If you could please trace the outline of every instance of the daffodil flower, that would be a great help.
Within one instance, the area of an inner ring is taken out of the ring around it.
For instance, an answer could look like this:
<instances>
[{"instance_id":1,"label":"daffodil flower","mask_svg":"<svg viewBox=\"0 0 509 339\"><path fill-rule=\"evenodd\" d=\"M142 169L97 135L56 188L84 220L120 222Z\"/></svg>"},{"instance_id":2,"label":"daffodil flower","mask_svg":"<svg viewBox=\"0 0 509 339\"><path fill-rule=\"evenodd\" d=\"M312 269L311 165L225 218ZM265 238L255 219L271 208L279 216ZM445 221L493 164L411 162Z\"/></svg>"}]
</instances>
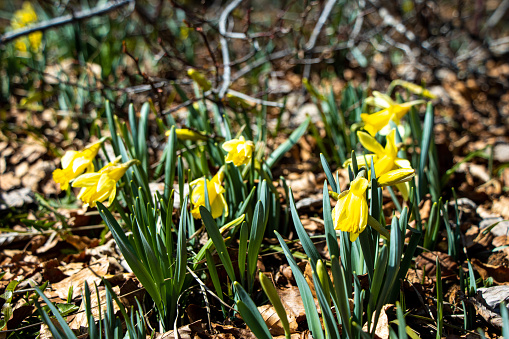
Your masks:
<instances>
[{"instance_id":1,"label":"daffodil flower","mask_svg":"<svg viewBox=\"0 0 509 339\"><path fill-rule=\"evenodd\" d=\"M108 198L108 206L112 203L116 195L116 184L122 177L130 166L136 164L140 164L139 160L131 160L123 164L119 164L121 157L119 156L114 161L109 163L99 170L99 172L87 173L81 175L72 182L72 187L82 187L77 197L85 203L84 206L95 207L97 202L102 202Z\"/></svg>"},{"instance_id":2,"label":"daffodil flower","mask_svg":"<svg viewBox=\"0 0 509 339\"><path fill-rule=\"evenodd\" d=\"M222 148L229 153L226 158L226 162L233 162L234 166L239 166L244 165L249 163L252 157L252 154L254 150L254 143L251 141L246 141L243 136L240 136L240 139L233 139L224 143Z\"/></svg>"},{"instance_id":3,"label":"daffodil flower","mask_svg":"<svg viewBox=\"0 0 509 339\"><path fill-rule=\"evenodd\" d=\"M356 159L359 166L363 166L369 168L371 164L371 160L373 161L375 173L377 178L395 169L412 169L410 162L407 159L397 158L398 148L395 142L395 134L396 130L392 129L390 133L387 135L385 148L374 138L367 133L360 131L356 133L362 146L373 153L365 156L358 156ZM404 199L407 200L409 190L406 184L404 182L395 184L402 194ZM343 166L348 166L351 162L350 158ZM368 162L366 164L365 157Z\"/></svg>"},{"instance_id":4,"label":"daffodil flower","mask_svg":"<svg viewBox=\"0 0 509 339\"><path fill-rule=\"evenodd\" d=\"M365 229L368 221L368 206L366 196L366 190L368 187L368 180L362 177L359 177L351 182L350 189L348 192L343 192L332 212L332 217L335 229L348 232L350 233L350 241L354 242L357 238Z\"/></svg>"},{"instance_id":5,"label":"daffodil flower","mask_svg":"<svg viewBox=\"0 0 509 339\"><path fill-rule=\"evenodd\" d=\"M373 114L362 113L361 118L365 124L364 129L373 136L378 132L383 135L387 135L392 128L390 124L391 121L399 127L401 118L406 115L412 106L419 104L424 103L424 100L417 100L399 104L393 101L389 96L376 91L373 91L373 97L366 98L366 103L383 109Z\"/></svg>"},{"instance_id":6,"label":"daffodil flower","mask_svg":"<svg viewBox=\"0 0 509 339\"><path fill-rule=\"evenodd\" d=\"M95 143L88 145L81 151L67 151L64 155L61 160L62 169L57 169L53 171L53 180L60 185L60 187L63 191L67 189L71 180L76 178L84 172L93 172L94 170L93 160L96 156L102 143L107 138L103 138Z\"/></svg>"},{"instance_id":7,"label":"daffodil flower","mask_svg":"<svg viewBox=\"0 0 509 339\"><path fill-rule=\"evenodd\" d=\"M410 82L398 79L392 81L389 87L388 92L388 93L392 92L393 88L399 85L413 93L417 95L420 95L431 99L435 99L437 97L436 96L426 89L421 86L415 84Z\"/></svg>"},{"instance_id":8,"label":"daffodil flower","mask_svg":"<svg viewBox=\"0 0 509 339\"><path fill-rule=\"evenodd\" d=\"M204 141L209 140L207 136L199 132L188 129L182 128L177 128L176 130L175 128L176 135L178 140L184 141L188 140L195 141ZM170 136L171 129L165 132L166 136Z\"/></svg>"},{"instance_id":9,"label":"daffodil flower","mask_svg":"<svg viewBox=\"0 0 509 339\"><path fill-rule=\"evenodd\" d=\"M12 19L11 23L11 27L16 30L16 29L20 29L30 25L38 20L37 14L36 13L30 2L24 2L21 9L15 12ZM38 31L32 33L28 35L28 40L25 38L18 38L15 42L15 47L18 51L25 52L27 51L27 42L28 42L32 50L36 52L39 50L41 44L42 38L42 31Z\"/></svg>"},{"instance_id":10,"label":"daffodil flower","mask_svg":"<svg viewBox=\"0 0 509 339\"><path fill-rule=\"evenodd\" d=\"M205 91L209 91L212 87L211 82L207 80L203 74L192 68L190 68L187 72L189 76L190 77Z\"/></svg>"},{"instance_id":11,"label":"daffodil flower","mask_svg":"<svg viewBox=\"0 0 509 339\"><path fill-rule=\"evenodd\" d=\"M221 170L210 180L203 177L195 180L190 183L190 187L192 188L191 199L193 206L191 212L194 218L200 219L201 215L199 210L199 206L207 206L205 199L205 185L207 185L207 194L208 194L212 217L217 218L221 216L225 211L225 216L228 216L228 206L224 197L225 188L222 185L222 181L224 177L224 172Z\"/></svg>"}]
</instances>

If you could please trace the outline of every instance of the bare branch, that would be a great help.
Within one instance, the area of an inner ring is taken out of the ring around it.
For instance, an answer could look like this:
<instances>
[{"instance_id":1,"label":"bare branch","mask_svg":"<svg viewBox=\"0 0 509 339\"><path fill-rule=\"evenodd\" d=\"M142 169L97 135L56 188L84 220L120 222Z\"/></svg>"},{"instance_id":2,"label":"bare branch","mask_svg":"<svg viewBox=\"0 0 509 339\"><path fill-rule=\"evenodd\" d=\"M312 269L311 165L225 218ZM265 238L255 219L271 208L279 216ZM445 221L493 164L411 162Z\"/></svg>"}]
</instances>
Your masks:
<instances>
[{"instance_id":1,"label":"bare branch","mask_svg":"<svg viewBox=\"0 0 509 339\"><path fill-rule=\"evenodd\" d=\"M134 3L134 0L114 0L105 4L105 5L96 7L88 10L84 10L71 14L55 18L37 23L28 27L9 32L0 37L0 45L5 44L17 38L39 31L43 31L71 23L81 21L96 16L104 14L117 9L128 4Z\"/></svg>"},{"instance_id":2,"label":"bare branch","mask_svg":"<svg viewBox=\"0 0 509 339\"><path fill-rule=\"evenodd\" d=\"M318 37L321 31L331 12L333 7L337 0L328 0L316 24L309 40L304 47L305 50L308 51L312 49L315 45ZM303 73L303 78L308 78L310 73L311 65L310 63L306 63Z\"/></svg>"},{"instance_id":3,"label":"bare branch","mask_svg":"<svg viewBox=\"0 0 509 339\"><path fill-rule=\"evenodd\" d=\"M228 18L230 14L243 0L233 0L223 11L220 16L219 21L219 31L221 35L220 39L223 61L224 66L223 77L223 82L220 89L219 94L219 98L222 99L226 93L230 84L231 71L228 44L226 37L226 23Z\"/></svg>"}]
</instances>

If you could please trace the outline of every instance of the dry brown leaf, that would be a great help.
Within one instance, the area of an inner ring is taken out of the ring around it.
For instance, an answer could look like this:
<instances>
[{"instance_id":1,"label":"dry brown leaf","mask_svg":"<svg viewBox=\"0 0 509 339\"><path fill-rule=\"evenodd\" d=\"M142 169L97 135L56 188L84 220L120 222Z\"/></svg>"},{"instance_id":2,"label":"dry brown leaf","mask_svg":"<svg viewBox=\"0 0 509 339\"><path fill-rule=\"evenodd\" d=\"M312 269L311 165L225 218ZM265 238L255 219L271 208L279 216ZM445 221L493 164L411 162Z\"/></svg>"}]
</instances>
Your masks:
<instances>
[{"instance_id":1,"label":"dry brown leaf","mask_svg":"<svg viewBox=\"0 0 509 339\"><path fill-rule=\"evenodd\" d=\"M482 263L479 259L474 258L470 261L474 267L479 273L484 280L492 276L494 282L499 285L509 285L509 268L500 265L498 266L490 265Z\"/></svg>"},{"instance_id":2,"label":"dry brown leaf","mask_svg":"<svg viewBox=\"0 0 509 339\"><path fill-rule=\"evenodd\" d=\"M269 329L272 335L283 335L285 332L281 320L274 307L268 304L258 307L258 309ZM293 314L287 314L287 318L290 326L290 332L293 333L297 332L298 325Z\"/></svg>"},{"instance_id":3,"label":"dry brown leaf","mask_svg":"<svg viewBox=\"0 0 509 339\"><path fill-rule=\"evenodd\" d=\"M63 299L67 299L68 292L70 287L73 286L73 297L79 294L84 286L85 280L89 285L93 287L94 283L99 284L104 276L108 273L109 262L108 258L104 257L93 263L88 267L69 277L63 280L58 283L52 285L52 287L55 291L56 295Z\"/></svg>"},{"instance_id":4,"label":"dry brown leaf","mask_svg":"<svg viewBox=\"0 0 509 339\"><path fill-rule=\"evenodd\" d=\"M95 239L90 239L90 238L86 236L70 235L72 234L65 236L65 241L70 244L74 246L77 250L82 251L86 249L87 248L92 248L98 246L100 242L100 239L94 238Z\"/></svg>"},{"instance_id":5,"label":"dry brown leaf","mask_svg":"<svg viewBox=\"0 0 509 339\"><path fill-rule=\"evenodd\" d=\"M451 256L448 255L448 254L436 251L430 252L424 252L419 255L416 259L416 267L420 269L425 271L426 275L432 279L433 281L436 280L436 259L438 256L441 267L441 271L443 279L457 276L458 266Z\"/></svg>"},{"instance_id":6,"label":"dry brown leaf","mask_svg":"<svg viewBox=\"0 0 509 339\"><path fill-rule=\"evenodd\" d=\"M498 213L505 219L509 219L509 197L503 196L501 196L499 200L495 200L493 203L492 210L494 213Z\"/></svg>"},{"instance_id":7,"label":"dry brown leaf","mask_svg":"<svg viewBox=\"0 0 509 339\"><path fill-rule=\"evenodd\" d=\"M387 309L394 307L395 306L391 304L387 304L382 307L380 315L376 326L375 333L375 338L384 339L388 339L390 335L389 326L389 321L386 312ZM366 332L368 331L368 327L367 322L363 327L363 331ZM374 319L376 311L373 314L373 319Z\"/></svg>"},{"instance_id":8,"label":"dry brown leaf","mask_svg":"<svg viewBox=\"0 0 509 339\"><path fill-rule=\"evenodd\" d=\"M497 247L508 246L509 244L509 237L505 235L501 235L503 236L498 236L493 239L492 242L493 246ZM509 258L509 247L506 247L502 249L508 260Z\"/></svg>"},{"instance_id":9,"label":"dry brown leaf","mask_svg":"<svg viewBox=\"0 0 509 339\"><path fill-rule=\"evenodd\" d=\"M289 317L294 317L297 322L301 322L301 321L305 320L306 314L300 293L298 287L294 286L289 288L279 289L277 290L278 294L287 313Z\"/></svg>"}]
</instances>

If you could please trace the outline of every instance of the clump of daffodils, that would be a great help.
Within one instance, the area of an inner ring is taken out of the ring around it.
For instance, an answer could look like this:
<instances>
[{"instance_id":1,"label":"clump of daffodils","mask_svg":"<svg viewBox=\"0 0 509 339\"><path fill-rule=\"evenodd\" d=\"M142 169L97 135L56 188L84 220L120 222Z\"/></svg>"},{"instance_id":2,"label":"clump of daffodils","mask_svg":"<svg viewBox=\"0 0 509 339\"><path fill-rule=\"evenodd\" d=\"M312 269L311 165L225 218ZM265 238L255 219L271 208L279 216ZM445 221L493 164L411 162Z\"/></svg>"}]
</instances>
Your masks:
<instances>
[{"instance_id":1,"label":"clump of daffodils","mask_svg":"<svg viewBox=\"0 0 509 339\"><path fill-rule=\"evenodd\" d=\"M67 151L64 155L61 160L62 169L56 169L53 173L53 180L60 185L61 190L66 190L69 186L69 182L85 172L93 172L94 168L93 161L99 150L101 145L107 138L103 138L95 143L87 145L82 151Z\"/></svg>"},{"instance_id":2,"label":"clump of daffodils","mask_svg":"<svg viewBox=\"0 0 509 339\"><path fill-rule=\"evenodd\" d=\"M109 163L98 171L97 173L85 173L73 181L72 186L75 187L82 187L77 197L83 201L85 206L95 207L97 202L102 202L108 199L108 205L112 204L116 195L116 184L126 172L129 167L135 164L139 165L140 164L139 160L131 160L125 163L120 164L119 162L121 158L119 155L114 161Z\"/></svg>"},{"instance_id":3,"label":"clump of daffodils","mask_svg":"<svg viewBox=\"0 0 509 339\"><path fill-rule=\"evenodd\" d=\"M388 135L392 128L390 123L393 122L399 129L401 126L400 121L408 112L412 106L424 103L424 100L417 100L405 103L398 104L387 95L376 91L374 91L372 97L365 98L367 104L381 109L381 110L372 114L362 113L361 118L364 123L364 129L374 137L378 132L382 135Z\"/></svg>"},{"instance_id":4,"label":"clump of daffodils","mask_svg":"<svg viewBox=\"0 0 509 339\"><path fill-rule=\"evenodd\" d=\"M239 139L233 139L224 143L222 147L228 154L226 158L226 162L232 162L236 167L243 165L248 164L251 160L254 149L254 143L251 141L246 141L244 137L241 135Z\"/></svg>"},{"instance_id":5,"label":"clump of daffodils","mask_svg":"<svg viewBox=\"0 0 509 339\"><path fill-rule=\"evenodd\" d=\"M32 5L28 2L24 2L21 9L15 12L11 21L11 27L15 30L23 28L37 22L38 18L36 13ZM30 49L35 52L38 52L40 48L42 40L42 32L38 31L32 33L28 35L28 38L24 37L18 38L15 42L15 48L20 52L26 52Z\"/></svg>"},{"instance_id":6,"label":"clump of daffodils","mask_svg":"<svg viewBox=\"0 0 509 339\"><path fill-rule=\"evenodd\" d=\"M82 187L77 198L83 201L85 207L95 207L98 202L102 202L108 199L107 205L112 205L116 195L116 185L130 166L140 164L139 160L131 160L124 163L120 163L120 156L96 172L93 163L103 142L109 138L105 137L95 143L88 145L81 151L67 151L61 160L62 169L56 169L53 173L53 178L55 182L59 184L62 190L66 190L71 182L73 187Z\"/></svg>"},{"instance_id":7,"label":"clump of daffodils","mask_svg":"<svg viewBox=\"0 0 509 339\"><path fill-rule=\"evenodd\" d=\"M201 206L207 207L205 191L205 187L207 190L207 194L209 199L210 211L213 218L219 218L224 212L226 217L228 214L228 206L224 197L225 190L222 184L224 177L224 173L222 169L210 180L209 180L204 177L199 178L191 182L190 186L192 190L191 196L191 200L193 207L191 211L194 218L201 219L199 208Z\"/></svg>"}]
</instances>

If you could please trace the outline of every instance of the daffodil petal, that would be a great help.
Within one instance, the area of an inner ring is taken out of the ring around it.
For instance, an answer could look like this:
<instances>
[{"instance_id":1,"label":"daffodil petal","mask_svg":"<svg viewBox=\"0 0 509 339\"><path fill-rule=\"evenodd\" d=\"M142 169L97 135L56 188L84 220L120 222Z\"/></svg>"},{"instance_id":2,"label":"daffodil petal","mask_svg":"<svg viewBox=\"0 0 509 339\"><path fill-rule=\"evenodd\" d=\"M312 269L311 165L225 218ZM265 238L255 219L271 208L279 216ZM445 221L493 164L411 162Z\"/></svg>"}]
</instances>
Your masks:
<instances>
[{"instance_id":1,"label":"daffodil petal","mask_svg":"<svg viewBox=\"0 0 509 339\"><path fill-rule=\"evenodd\" d=\"M412 168L411 164L409 160L400 158L396 158L394 161L395 165L399 167L400 168Z\"/></svg>"},{"instance_id":2,"label":"daffodil petal","mask_svg":"<svg viewBox=\"0 0 509 339\"><path fill-rule=\"evenodd\" d=\"M369 134L362 131L358 131L357 134L359 140L363 147L379 156L384 153L384 149L376 139L374 138Z\"/></svg>"},{"instance_id":3,"label":"daffodil petal","mask_svg":"<svg viewBox=\"0 0 509 339\"><path fill-rule=\"evenodd\" d=\"M101 176L101 174L99 173L86 173L81 175L74 180L72 184L73 187L87 187L95 185Z\"/></svg>"}]
</instances>

